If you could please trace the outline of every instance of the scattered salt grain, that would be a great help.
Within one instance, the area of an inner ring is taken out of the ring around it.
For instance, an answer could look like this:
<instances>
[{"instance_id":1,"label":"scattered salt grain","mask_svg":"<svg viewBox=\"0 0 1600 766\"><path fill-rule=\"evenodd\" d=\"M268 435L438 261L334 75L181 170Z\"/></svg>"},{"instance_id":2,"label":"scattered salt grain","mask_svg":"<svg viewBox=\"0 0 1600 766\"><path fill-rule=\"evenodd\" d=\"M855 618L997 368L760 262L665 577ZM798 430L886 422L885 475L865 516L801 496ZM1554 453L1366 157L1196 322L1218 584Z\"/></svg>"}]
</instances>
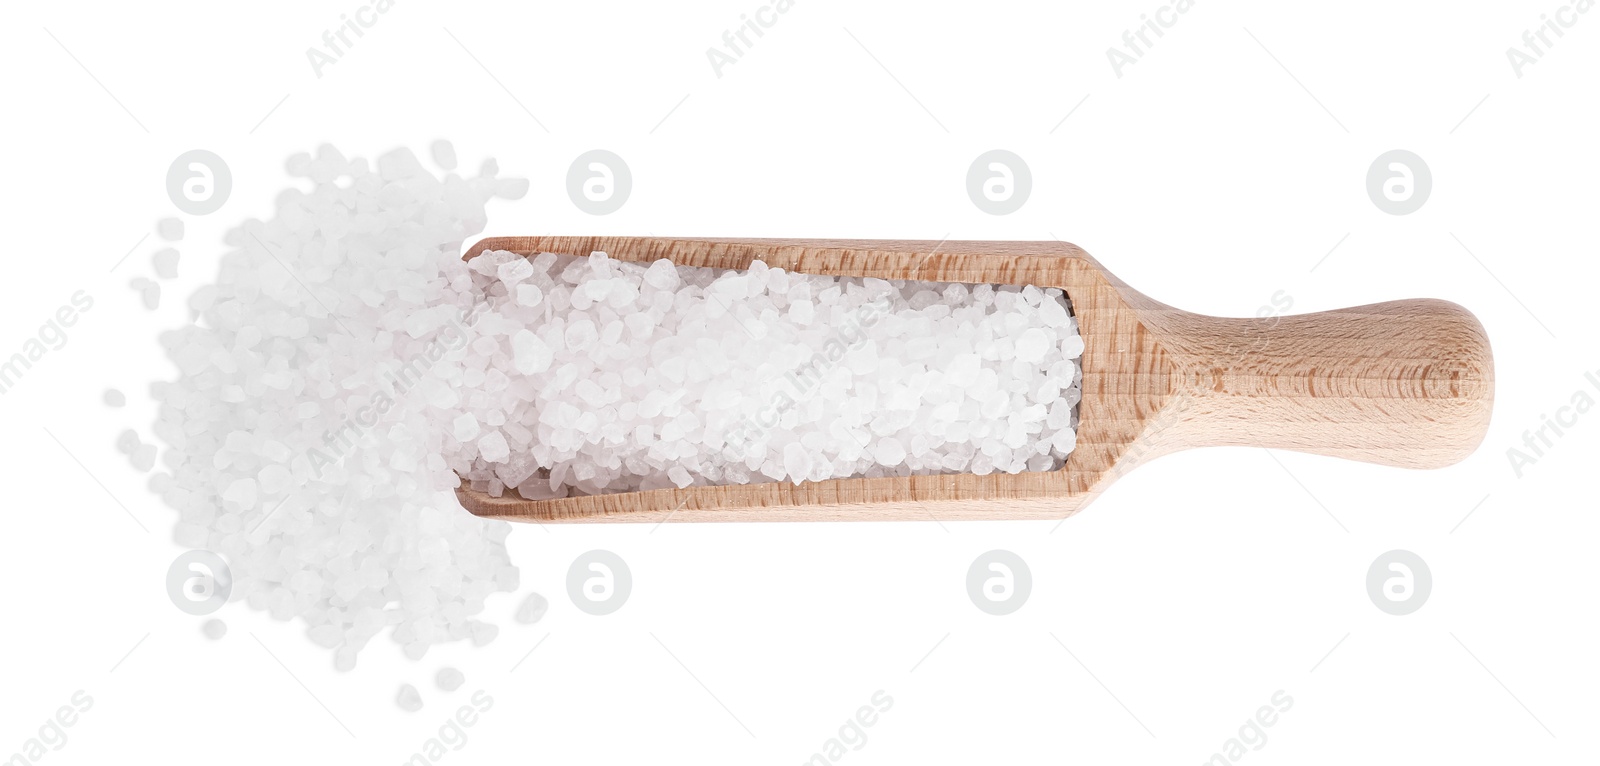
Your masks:
<instances>
[{"instance_id":1,"label":"scattered salt grain","mask_svg":"<svg viewBox=\"0 0 1600 766\"><path fill-rule=\"evenodd\" d=\"M227 631L227 627L226 623L219 619L211 619L202 624L202 633L208 638L212 640L218 640L224 637Z\"/></svg>"},{"instance_id":2,"label":"scattered salt grain","mask_svg":"<svg viewBox=\"0 0 1600 766\"><path fill-rule=\"evenodd\" d=\"M158 278L169 280L178 277L179 251L173 248L164 248L152 254L152 263Z\"/></svg>"},{"instance_id":3,"label":"scattered salt grain","mask_svg":"<svg viewBox=\"0 0 1600 766\"><path fill-rule=\"evenodd\" d=\"M163 239L169 241L178 241L183 239L185 231L185 226L182 220L175 218L167 218L158 221L157 226L158 235Z\"/></svg>"},{"instance_id":4,"label":"scattered salt grain","mask_svg":"<svg viewBox=\"0 0 1600 766\"><path fill-rule=\"evenodd\" d=\"M499 626L487 623L478 622L473 624L470 629L471 639L474 645L480 647L485 646L492 642L498 635L499 631Z\"/></svg>"},{"instance_id":5,"label":"scattered salt grain","mask_svg":"<svg viewBox=\"0 0 1600 766\"><path fill-rule=\"evenodd\" d=\"M131 456L138 450L142 443L141 439L135 431L131 429L125 429L119 436L116 442L117 449L125 455Z\"/></svg>"},{"instance_id":6,"label":"scattered salt grain","mask_svg":"<svg viewBox=\"0 0 1600 766\"><path fill-rule=\"evenodd\" d=\"M141 299L144 306L147 310L154 310L159 307L160 299L160 285L155 283L150 283L145 285L140 289Z\"/></svg>"},{"instance_id":7,"label":"scattered salt grain","mask_svg":"<svg viewBox=\"0 0 1600 766\"><path fill-rule=\"evenodd\" d=\"M438 671L435 677L436 685L442 690L448 692L453 692L462 686L465 680L465 676L461 671L454 668L446 667Z\"/></svg>"},{"instance_id":8,"label":"scattered salt grain","mask_svg":"<svg viewBox=\"0 0 1600 766\"><path fill-rule=\"evenodd\" d=\"M396 704L403 710L410 712L416 712L424 706L419 691L412 684L402 684L399 689L395 698Z\"/></svg>"},{"instance_id":9,"label":"scattered salt grain","mask_svg":"<svg viewBox=\"0 0 1600 766\"><path fill-rule=\"evenodd\" d=\"M103 395L103 402L110 407L119 408L125 405L126 401L125 395L119 390L112 388L105 391Z\"/></svg>"},{"instance_id":10,"label":"scattered salt grain","mask_svg":"<svg viewBox=\"0 0 1600 766\"><path fill-rule=\"evenodd\" d=\"M536 623L548 612L548 600L539 593L530 593L518 608L514 617L519 623L528 624Z\"/></svg>"},{"instance_id":11,"label":"scattered salt grain","mask_svg":"<svg viewBox=\"0 0 1600 766\"><path fill-rule=\"evenodd\" d=\"M279 195L270 221L249 220L226 234L217 277L186 300L195 317L160 337L178 376L150 387L160 409L153 433L164 445L165 481L148 483L173 510L179 544L212 550L228 560L235 598L277 619L302 621L314 644L330 649L336 669L349 670L373 639L386 634L415 659L436 644L489 637L481 618L488 600L516 580L505 545L510 525L465 514L455 499L456 473L441 456L457 417L472 410L480 422L507 422L472 406L529 394L509 363L489 366L471 342L484 339L508 360L507 334L521 326L493 317L476 326L467 314L490 285L492 276L470 271L460 257L463 241L482 232L498 183L492 162L485 176L435 175L408 151L391 152L370 163L325 146L287 161L290 175L311 180ZM116 440L119 451L132 456L144 446L130 430ZM435 146L435 160L453 166L453 151ZM414 687L396 701L421 706Z\"/></svg>"}]
</instances>

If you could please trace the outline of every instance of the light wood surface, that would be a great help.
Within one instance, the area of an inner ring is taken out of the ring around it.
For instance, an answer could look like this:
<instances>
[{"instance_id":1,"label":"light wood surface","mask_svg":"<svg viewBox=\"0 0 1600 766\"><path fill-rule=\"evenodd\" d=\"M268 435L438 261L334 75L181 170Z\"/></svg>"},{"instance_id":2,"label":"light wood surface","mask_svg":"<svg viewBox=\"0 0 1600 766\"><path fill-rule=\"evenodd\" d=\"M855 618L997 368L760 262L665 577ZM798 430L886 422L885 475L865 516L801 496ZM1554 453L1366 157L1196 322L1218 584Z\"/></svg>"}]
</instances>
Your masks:
<instances>
[{"instance_id":1,"label":"light wood surface","mask_svg":"<svg viewBox=\"0 0 1600 766\"><path fill-rule=\"evenodd\" d=\"M1076 448L1059 471L980 475L962 474L685 488L531 501L510 490L500 499L463 487L456 492L464 508L480 516L535 522L1059 519L1079 511L1126 471L1157 456L1190 447L1236 445L1296 450L1409 468L1448 466L1474 451L1487 429L1493 398L1492 355L1482 326L1470 312L1451 302L1427 299L1395 301L1320 313L1260 319L1208 317L1174 309L1134 291L1075 245L1059 242L963 242L787 240L626 237L507 237L484 239L466 250L466 259L486 250L583 255L602 250L614 259L643 262L667 258L680 265L742 269L756 259L798 273L969 283L1024 284L1065 289L1084 337L1083 388Z\"/></svg>"}]
</instances>

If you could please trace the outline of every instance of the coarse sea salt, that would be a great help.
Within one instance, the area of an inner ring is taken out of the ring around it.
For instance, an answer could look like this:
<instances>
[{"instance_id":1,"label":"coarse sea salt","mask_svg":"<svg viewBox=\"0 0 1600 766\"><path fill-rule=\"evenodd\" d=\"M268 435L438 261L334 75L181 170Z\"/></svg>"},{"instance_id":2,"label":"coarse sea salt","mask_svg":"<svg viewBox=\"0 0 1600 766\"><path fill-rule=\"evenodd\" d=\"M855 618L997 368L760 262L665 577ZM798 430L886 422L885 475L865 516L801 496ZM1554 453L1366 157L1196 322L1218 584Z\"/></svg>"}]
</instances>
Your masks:
<instances>
[{"instance_id":1,"label":"coarse sea salt","mask_svg":"<svg viewBox=\"0 0 1600 766\"><path fill-rule=\"evenodd\" d=\"M1011 285L969 285L795 274L757 261L743 271L614 260L601 251L584 256L487 251L473 258L468 268L482 301L468 329L466 365L505 380L505 394L477 390L461 398L451 435L442 442L444 461L477 489L499 497L508 490L535 499L690 486L950 473L1011 473L1058 469L1075 447L1082 341L1066 295L1061 290Z\"/></svg>"},{"instance_id":2,"label":"coarse sea salt","mask_svg":"<svg viewBox=\"0 0 1600 766\"><path fill-rule=\"evenodd\" d=\"M313 643L331 650L337 670L353 669L357 652L384 632L414 660L436 643L461 640L486 643L498 629L479 620L492 593L513 590L518 579L504 547L509 525L463 513L450 490L459 482L442 456L446 441L466 431L453 425L485 397L521 394L503 375L492 380L469 354L461 327L482 288L460 256L463 241L484 229L487 202L502 191L516 192L489 162L477 178L431 172L409 151L395 151L369 162L327 147L291 158L286 166L301 182L278 195L271 219L247 221L227 234L217 276L187 299L195 321L160 337L179 375L150 387L160 412L153 431L165 446L162 466L149 483L178 515L173 537L184 547L211 549L225 558L233 579L232 598L281 620L300 619ZM153 447L128 430L116 444L139 468L153 462ZM454 150L436 144L433 154L442 165L454 166ZM421 704L414 687L398 699L403 708ZM500 394L480 393L464 383L471 378ZM159 289L146 280L136 285L149 299Z\"/></svg>"},{"instance_id":3,"label":"coarse sea salt","mask_svg":"<svg viewBox=\"0 0 1600 766\"><path fill-rule=\"evenodd\" d=\"M179 377L150 387L161 408L154 432L168 449L150 484L177 513L176 541L222 554L233 577L233 597L280 620L300 618L313 642L332 651L336 669L349 670L370 640L384 632L414 661L440 641L494 641L499 628L478 619L491 593L515 591L519 577L504 548L510 526L462 512L451 491L464 479L484 491L544 498L667 487L962 472L1050 470L1075 447L1082 343L1066 297L1059 290L800 275L758 262L738 271L543 253L529 258L498 250L461 261L462 241L484 229L488 199L526 194L526 181L501 178L490 160L473 179L431 173L407 150L369 162L325 146L286 163L307 185L280 193L273 219L248 222L228 233L217 279L188 298L195 321L161 336ZM126 432L117 445L140 466L152 455L134 432ZM516 617L537 620L545 605L530 599ZM434 146L439 164L454 164L453 148ZM421 705L414 686L396 701ZM160 289L147 280L137 286L149 298Z\"/></svg>"}]
</instances>

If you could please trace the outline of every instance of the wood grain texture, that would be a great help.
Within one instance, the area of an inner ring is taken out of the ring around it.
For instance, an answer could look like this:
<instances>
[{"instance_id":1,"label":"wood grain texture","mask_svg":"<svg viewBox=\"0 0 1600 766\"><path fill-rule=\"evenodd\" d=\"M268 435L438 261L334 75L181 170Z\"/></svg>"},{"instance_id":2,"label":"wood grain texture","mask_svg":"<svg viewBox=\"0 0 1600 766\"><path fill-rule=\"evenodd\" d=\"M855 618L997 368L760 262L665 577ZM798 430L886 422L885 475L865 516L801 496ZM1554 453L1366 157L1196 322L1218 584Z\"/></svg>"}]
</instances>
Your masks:
<instances>
[{"instance_id":1,"label":"wood grain texture","mask_svg":"<svg viewBox=\"0 0 1600 766\"><path fill-rule=\"evenodd\" d=\"M1078 445L1059 471L983 475L961 474L686 488L532 501L508 493L500 499L463 487L456 492L464 507L478 516L537 522L582 522L1026 519L1059 519L1079 511L1126 471L1159 455L1190 447L1236 445L1288 449L1405 467L1439 467L1471 454L1487 429L1493 398L1492 355L1482 326L1470 312L1449 302L1428 299L1397 301L1313 314L1257 319L1208 317L1174 309L1133 290L1075 245L1059 242L953 242L612 237L506 237L481 240L466 251L466 259L486 250L583 255L602 250L614 259L644 262L667 258L680 265L742 269L758 258L771 266L806 274L1058 287L1066 290L1085 342Z\"/></svg>"}]
</instances>

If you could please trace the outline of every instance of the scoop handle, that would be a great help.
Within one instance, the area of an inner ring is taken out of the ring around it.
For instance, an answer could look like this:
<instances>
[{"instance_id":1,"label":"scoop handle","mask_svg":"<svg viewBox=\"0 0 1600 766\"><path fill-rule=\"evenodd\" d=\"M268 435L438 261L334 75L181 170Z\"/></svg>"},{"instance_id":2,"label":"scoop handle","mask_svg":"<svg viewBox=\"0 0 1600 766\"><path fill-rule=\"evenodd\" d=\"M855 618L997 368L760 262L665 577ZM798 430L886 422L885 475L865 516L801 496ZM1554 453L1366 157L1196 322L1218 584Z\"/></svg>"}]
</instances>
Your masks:
<instances>
[{"instance_id":1,"label":"scoop handle","mask_svg":"<svg viewBox=\"0 0 1600 766\"><path fill-rule=\"evenodd\" d=\"M1490 418L1493 396L1493 365L1491 347L1482 325L1471 312L1447 300L1413 299L1300 315L1242 319L1204 316L1175 311L1156 314L1160 344L1172 355L1179 378L1165 429L1158 416L1152 436L1163 442L1176 437L1185 446L1255 446L1302 451L1395 466L1419 468L1442 467L1462 460L1483 440Z\"/></svg>"}]
</instances>

